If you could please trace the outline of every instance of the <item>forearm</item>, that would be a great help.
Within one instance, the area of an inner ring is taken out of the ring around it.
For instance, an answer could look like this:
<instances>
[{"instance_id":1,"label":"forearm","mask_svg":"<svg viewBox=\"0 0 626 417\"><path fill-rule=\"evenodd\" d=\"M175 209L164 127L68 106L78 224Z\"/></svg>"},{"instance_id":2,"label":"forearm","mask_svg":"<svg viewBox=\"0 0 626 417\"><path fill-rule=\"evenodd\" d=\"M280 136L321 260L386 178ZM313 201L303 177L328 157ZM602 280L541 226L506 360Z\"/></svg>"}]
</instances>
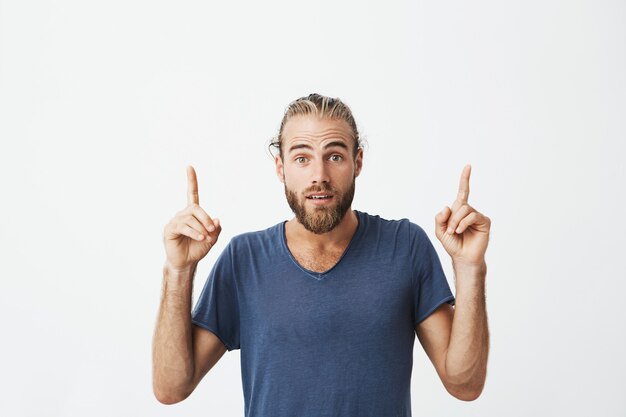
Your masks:
<instances>
[{"instance_id":1,"label":"forearm","mask_svg":"<svg viewBox=\"0 0 626 417\"><path fill-rule=\"evenodd\" d=\"M196 265L182 271L173 270L166 264L163 270L163 290L153 342L153 385L154 391L158 398L170 402L175 402L186 395L194 374L194 362L191 317L191 299L193 279Z\"/></svg>"},{"instance_id":2,"label":"forearm","mask_svg":"<svg viewBox=\"0 0 626 417\"><path fill-rule=\"evenodd\" d=\"M458 265L454 265L456 280L456 292L455 311L452 326L451 335L446 358L446 372L451 383L471 392L480 393L485 383L487 363L489 348L489 334L486 310L485 291L486 263L479 267L469 267Z\"/></svg>"}]
</instances>

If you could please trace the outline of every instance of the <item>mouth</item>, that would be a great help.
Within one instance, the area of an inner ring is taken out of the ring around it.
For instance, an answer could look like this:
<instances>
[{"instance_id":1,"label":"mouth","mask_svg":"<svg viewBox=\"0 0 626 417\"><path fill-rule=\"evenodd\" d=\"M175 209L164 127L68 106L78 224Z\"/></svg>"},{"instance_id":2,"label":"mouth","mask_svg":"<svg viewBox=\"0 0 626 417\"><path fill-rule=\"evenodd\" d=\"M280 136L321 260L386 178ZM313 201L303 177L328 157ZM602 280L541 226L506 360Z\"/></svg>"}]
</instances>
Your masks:
<instances>
[{"instance_id":1,"label":"mouth","mask_svg":"<svg viewBox=\"0 0 626 417\"><path fill-rule=\"evenodd\" d=\"M313 193L315 194L310 194L306 196L306 199L310 201L314 204L323 204L332 200L334 196L332 194L324 193Z\"/></svg>"},{"instance_id":2,"label":"mouth","mask_svg":"<svg viewBox=\"0 0 626 417\"><path fill-rule=\"evenodd\" d=\"M305 198L315 200L320 200L329 199L333 197L332 195L328 194L317 194L313 195L310 195Z\"/></svg>"}]
</instances>

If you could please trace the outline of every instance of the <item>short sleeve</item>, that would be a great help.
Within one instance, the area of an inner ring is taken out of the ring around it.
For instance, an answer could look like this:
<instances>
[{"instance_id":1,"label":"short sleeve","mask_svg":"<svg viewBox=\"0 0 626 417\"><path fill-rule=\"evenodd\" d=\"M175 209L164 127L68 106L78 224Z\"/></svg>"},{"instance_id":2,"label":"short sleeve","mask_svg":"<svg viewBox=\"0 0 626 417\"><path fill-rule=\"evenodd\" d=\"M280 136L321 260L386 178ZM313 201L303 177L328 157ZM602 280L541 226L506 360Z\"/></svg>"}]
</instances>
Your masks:
<instances>
[{"instance_id":1,"label":"short sleeve","mask_svg":"<svg viewBox=\"0 0 626 417\"><path fill-rule=\"evenodd\" d=\"M410 223L411 255L413 258L413 290L414 327L425 319L431 314L442 304L446 302L452 305L455 305L455 300L443 270L440 260L436 251L428 236L422 228L414 223Z\"/></svg>"},{"instance_id":2,"label":"short sleeve","mask_svg":"<svg viewBox=\"0 0 626 417\"><path fill-rule=\"evenodd\" d=\"M198 300L192 312L192 323L210 331L219 338L229 351L240 348L240 325L239 306L236 282L234 273L232 251L232 247L230 243L219 256L208 277Z\"/></svg>"}]
</instances>

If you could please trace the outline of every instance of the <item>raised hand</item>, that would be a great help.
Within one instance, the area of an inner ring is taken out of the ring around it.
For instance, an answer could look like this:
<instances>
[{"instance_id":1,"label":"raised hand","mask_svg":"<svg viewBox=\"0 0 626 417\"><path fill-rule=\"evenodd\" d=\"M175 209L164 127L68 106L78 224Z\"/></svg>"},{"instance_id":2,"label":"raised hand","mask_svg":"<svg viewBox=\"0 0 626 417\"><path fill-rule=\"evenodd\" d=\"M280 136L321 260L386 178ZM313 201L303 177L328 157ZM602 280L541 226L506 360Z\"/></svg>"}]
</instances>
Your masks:
<instances>
[{"instance_id":1,"label":"raised hand","mask_svg":"<svg viewBox=\"0 0 626 417\"><path fill-rule=\"evenodd\" d=\"M199 206L198 185L195 170L191 165L187 167L188 186L187 207L176 214L164 228L164 243L169 267L183 269L198 263L209 251L216 242L221 231L221 226L217 218L213 219Z\"/></svg>"},{"instance_id":2,"label":"raised hand","mask_svg":"<svg viewBox=\"0 0 626 417\"><path fill-rule=\"evenodd\" d=\"M447 205L435 218L435 230L436 236L441 242L447 252L451 257L454 264L461 264L471 266L481 266L484 262L484 258L488 243L491 220L471 207L468 203L469 191L469 180L471 172L471 165L466 165L462 172L457 197L450 209Z\"/></svg>"}]
</instances>

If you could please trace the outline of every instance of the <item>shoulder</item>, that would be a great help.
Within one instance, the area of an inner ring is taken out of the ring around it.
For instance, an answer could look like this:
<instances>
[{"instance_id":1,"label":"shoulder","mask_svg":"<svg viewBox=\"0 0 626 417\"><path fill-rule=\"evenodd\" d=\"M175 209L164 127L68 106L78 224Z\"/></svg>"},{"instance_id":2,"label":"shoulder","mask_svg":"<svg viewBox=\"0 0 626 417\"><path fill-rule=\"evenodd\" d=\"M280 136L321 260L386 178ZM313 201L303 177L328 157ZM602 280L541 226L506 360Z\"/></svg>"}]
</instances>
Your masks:
<instances>
[{"instance_id":1,"label":"shoulder","mask_svg":"<svg viewBox=\"0 0 626 417\"><path fill-rule=\"evenodd\" d=\"M427 238L426 233L422 227L407 218L395 219L387 219L378 215L374 215L364 212L356 211L359 216L359 220L363 222L364 229L373 231L380 234L386 235L390 235L402 238L419 239Z\"/></svg>"},{"instance_id":2,"label":"shoulder","mask_svg":"<svg viewBox=\"0 0 626 417\"><path fill-rule=\"evenodd\" d=\"M277 224L262 230L246 232L233 236L228 245L231 248L236 249L251 248L255 249L266 248L271 249L281 242L283 230L283 223L279 223Z\"/></svg>"},{"instance_id":3,"label":"shoulder","mask_svg":"<svg viewBox=\"0 0 626 417\"><path fill-rule=\"evenodd\" d=\"M255 265L263 264L269 261L275 262L277 253L283 253L281 248L282 242L281 234L282 232L282 223L278 224L263 230L247 232L238 234L231 237L219 256L215 265L220 267L229 268L233 271L240 271Z\"/></svg>"}]
</instances>

